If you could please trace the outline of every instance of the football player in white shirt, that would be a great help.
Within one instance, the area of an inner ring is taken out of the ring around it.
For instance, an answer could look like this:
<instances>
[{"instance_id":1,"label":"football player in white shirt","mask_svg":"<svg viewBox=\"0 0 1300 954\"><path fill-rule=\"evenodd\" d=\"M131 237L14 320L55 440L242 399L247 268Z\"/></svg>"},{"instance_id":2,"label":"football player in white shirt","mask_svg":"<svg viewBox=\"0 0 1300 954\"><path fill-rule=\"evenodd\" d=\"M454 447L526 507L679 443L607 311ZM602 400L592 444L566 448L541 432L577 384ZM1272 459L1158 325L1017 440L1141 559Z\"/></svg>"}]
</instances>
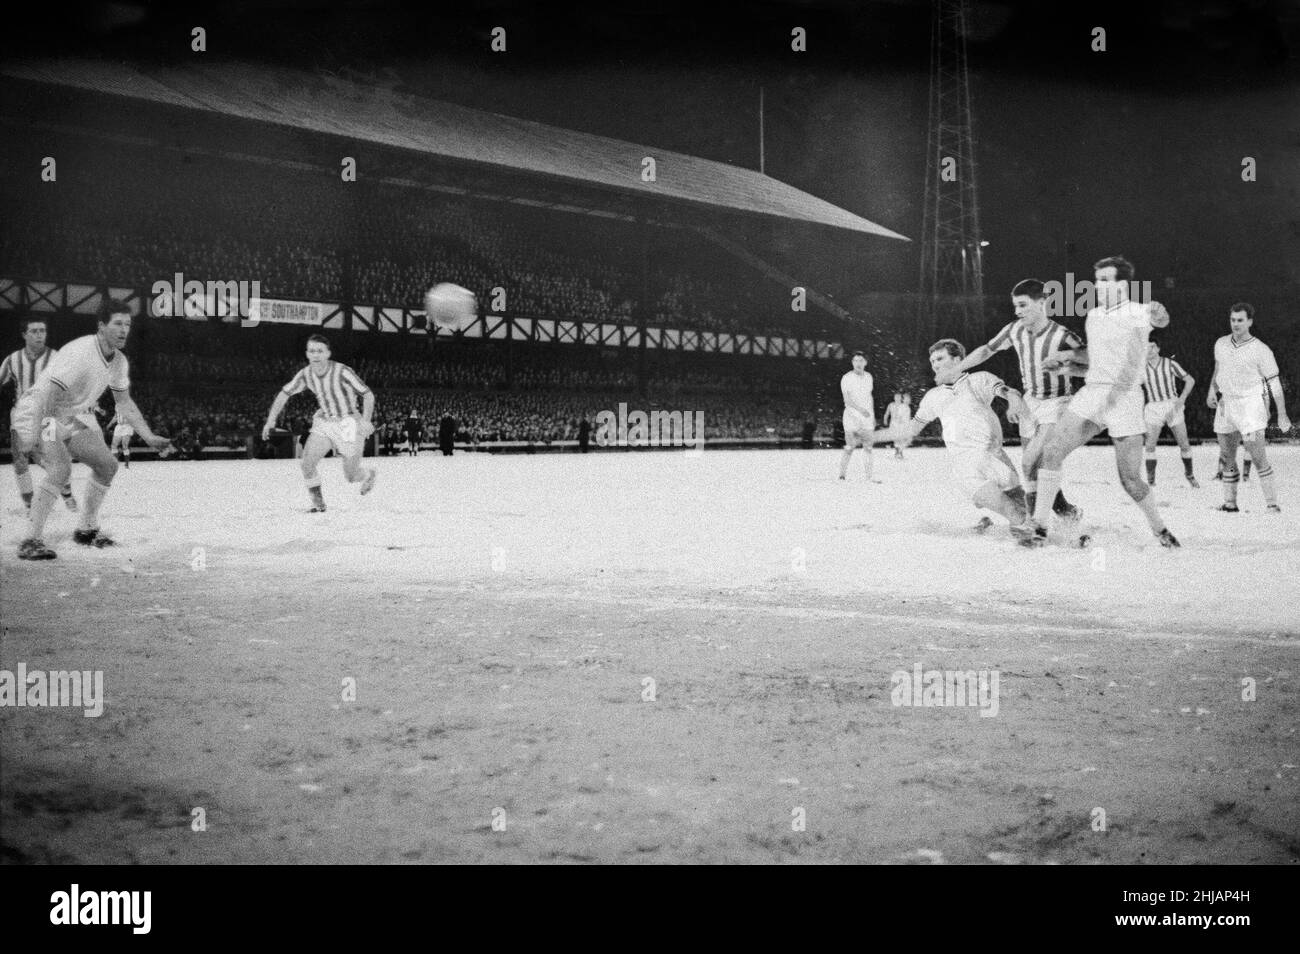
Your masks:
<instances>
[{"instance_id":1,"label":"football player in white shirt","mask_svg":"<svg viewBox=\"0 0 1300 954\"><path fill-rule=\"evenodd\" d=\"M360 494L368 494L373 487L377 476L377 469L361 467L365 443L374 430L372 419L375 401L374 393L349 366L332 360L328 338L320 334L312 334L306 346L307 367L302 369L283 387L274 400L263 429L262 438L267 441L290 396L310 389L319 404L301 460L301 468L312 505L309 512L324 512L326 508L317 469L319 462L333 449L342 459L345 478L351 483L360 483Z\"/></svg>"},{"instance_id":2,"label":"football player in white shirt","mask_svg":"<svg viewBox=\"0 0 1300 954\"><path fill-rule=\"evenodd\" d=\"M0 365L0 388L12 380L15 390L15 404L38 380L57 350L46 346L48 328L45 319L35 318L21 321L24 347L10 354ZM12 461L16 482L25 506L30 507L33 496L33 487L28 454L17 453L18 439L12 432L12 413L11 409L11 439ZM68 509L75 511L77 506L69 483L64 486L61 492ZM36 457L38 452L34 450L31 456Z\"/></svg>"},{"instance_id":3,"label":"football player in white shirt","mask_svg":"<svg viewBox=\"0 0 1300 954\"><path fill-rule=\"evenodd\" d=\"M1128 286L1133 277L1133 265L1120 256L1103 258L1094 265L1098 305L1088 311L1085 328L1088 364L1084 387L1073 396L1045 445L1038 476L1038 494L1034 515L1037 531L1026 545L1040 545L1046 541L1053 500L1060 485L1061 467L1070 453L1107 429L1114 445L1119 476L1125 490L1142 511L1159 542L1166 548L1180 545L1164 524L1142 471L1145 432L1143 387L1150 330L1169 325L1168 311L1157 302L1140 304L1131 300ZM1058 366L1068 360L1052 356L1043 363L1047 367Z\"/></svg>"},{"instance_id":4,"label":"football player in white shirt","mask_svg":"<svg viewBox=\"0 0 1300 954\"><path fill-rule=\"evenodd\" d=\"M101 308L96 334L72 340L54 357L33 388L15 406L14 421L22 452L39 446L47 477L36 491L30 509L27 537L19 544L19 559L44 560L57 556L42 540L44 524L67 479L73 456L88 465L92 472L84 497L80 524L72 536L79 545L105 547L115 542L99 530L99 511L118 467L93 412L105 390L112 389L118 415L129 423L149 446L164 453L170 449L170 440L152 432L129 393L128 360L121 350L125 346L131 327L131 309L124 301L107 300Z\"/></svg>"},{"instance_id":5,"label":"football player in white shirt","mask_svg":"<svg viewBox=\"0 0 1300 954\"><path fill-rule=\"evenodd\" d=\"M959 481L977 507L990 510L1006 518L1012 534L1022 541L1033 536L1035 528L1029 520L1025 497L1015 466L1003 450L1002 425L990 405L994 397L1002 397L1008 402L1008 419L1013 423L1031 412L1019 393L989 372L965 372L959 367L966 354L964 346L952 339L943 339L930 346L930 362L936 384L922 399L906 431L909 438L917 437L935 418L941 422L943 439L950 455L953 476ZM898 439L893 429L881 429L876 436L876 443L882 443ZM992 523L985 518L977 529L985 529Z\"/></svg>"},{"instance_id":6,"label":"football player in white shirt","mask_svg":"<svg viewBox=\"0 0 1300 954\"><path fill-rule=\"evenodd\" d=\"M841 389L845 405L843 423L845 443L841 461L839 479L846 479L851 456L855 447L862 447L865 455L865 473L868 481L872 481L873 457L872 453L875 425L872 375L865 370L867 361L864 351L855 351L852 356L853 369L842 376Z\"/></svg>"},{"instance_id":7,"label":"football player in white shirt","mask_svg":"<svg viewBox=\"0 0 1300 954\"><path fill-rule=\"evenodd\" d=\"M882 422L883 426L895 435L893 441L895 452L895 459L903 459L903 450L910 442L912 411L910 401L910 395L905 392L895 392L893 401L886 409Z\"/></svg>"},{"instance_id":8,"label":"football player in white shirt","mask_svg":"<svg viewBox=\"0 0 1300 954\"><path fill-rule=\"evenodd\" d=\"M1236 454L1239 440L1243 442L1254 462L1269 513L1280 513L1277 497L1275 473L1267 457L1265 435L1269 414L1267 395L1271 393L1278 409L1278 427L1285 433L1291 428L1276 360L1270 348L1250 333L1255 310L1251 304L1241 301L1232 306L1230 312L1231 334L1218 339L1214 347L1215 365L1206 405L1216 409L1215 429L1220 445L1220 457L1224 465L1223 478L1224 502L1220 510L1238 513Z\"/></svg>"}]
</instances>

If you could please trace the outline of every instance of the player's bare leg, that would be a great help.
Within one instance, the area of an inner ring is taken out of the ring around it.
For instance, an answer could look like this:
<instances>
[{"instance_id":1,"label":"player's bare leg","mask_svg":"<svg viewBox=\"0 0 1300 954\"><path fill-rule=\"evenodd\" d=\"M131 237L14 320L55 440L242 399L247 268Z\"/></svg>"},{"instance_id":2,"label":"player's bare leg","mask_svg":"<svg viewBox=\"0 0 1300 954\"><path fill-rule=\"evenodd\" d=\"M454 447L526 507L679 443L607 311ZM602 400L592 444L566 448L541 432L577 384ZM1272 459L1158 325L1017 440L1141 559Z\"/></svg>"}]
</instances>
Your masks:
<instances>
[{"instance_id":1,"label":"player's bare leg","mask_svg":"<svg viewBox=\"0 0 1300 954\"><path fill-rule=\"evenodd\" d=\"M1055 498L1060 489L1062 467L1068 455L1102 431L1101 426L1094 422L1066 409L1047 437L1037 471L1037 495L1033 512L1033 521L1040 530L1039 537L1044 537L1054 509Z\"/></svg>"},{"instance_id":2,"label":"player's bare leg","mask_svg":"<svg viewBox=\"0 0 1300 954\"><path fill-rule=\"evenodd\" d=\"M855 440L853 436L846 434L844 447L841 458L839 476L839 480L846 480L850 461L854 448Z\"/></svg>"},{"instance_id":3,"label":"player's bare leg","mask_svg":"<svg viewBox=\"0 0 1300 954\"><path fill-rule=\"evenodd\" d=\"M355 452L343 458L343 468L345 477L349 483L361 483L360 493L365 495L373 488L377 475L377 468L367 468L363 466L363 449L359 446Z\"/></svg>"},{"instance_id":4,"label":"player's bare leg","mask_svg":"<svg viewBox=\"0 0 1300 954\"><path fill-rule=\"evenodd\" d=\"M1155 475L1157 467L1157 449L1159 435L1164 426L1160 424L1148 426L1145 441L1145 462L1148 484L1155 486Z\"/></svg>"},{"instance_id":5,"label":"player's bare leg","mask_svg":"<svg viewBox=\"0 0 1300 954\"><path fill-rule=\"evenodd\" d=\"M19 435L17 431L11 429L11 435L10 445L12 449L12 460L16 484L24 505L30 508L33 497L33 487L29 461L27 455L18 451L19 443Z\"/></svg>"},{"instance_id":6,"label":"player's bare leg","mask_svg":"<svg viewBox=\"0 0 1300 954\"><path fill-rule=\"evenodd\" d=\"M312 506L309 512L324 512L326 508L321 489L321 479L318 472L319 463L329 452L332 446L329 439L318 434L308 435L301 461L301 469Z\"/></svg>"},{"instance_id":7,"label":"player's bare leg","mask_svg":"<svg viewBox=\"0 0 1300 954\"><path fill-rule=\"evenodd\" d=\"M1265 431L1259 430L1243 435L1243 442L1250 461L1254 461L1261 489L1265 498L1266 508L1269 512L1280 513L1280 507L1278 502L1275 473L1268 459Z\"/></svg>"},{"instance_id":8,"label":"player's bare leg","mask_svg":"<svg viewBox=\"0 0 1300 954\"><path fill-rule=\"evenodd\" d=\"M62 487L69 477L71 469L71 453L62 440L41 441L41 458L46 477L35 490L28 514L28 527L26 536L19 545L19 559L40 560L54 559L57 554L43 543L44 526L54 505L58 500Z\"/></svg>"},{"instance_id":9,"label":"player's bare leg","mask_svg":"<svg viewBox=\"0 0 1300 954\"><path fill-rule=\"evenodd\" d=\"M1024 491L1029 512L1033 514L1036 508L1038 484L1038 476L1042 463L1044 450L1056 426L1050 424L1037 427L1033 436L1022 452L1022 467L1025 477ZM1053 498L1052 509L1058 516L1075 521L1081 519L1082 511L1066 500L1058 484L1058 488Z\"/></svg>"},{"instance_id":10,"label":"player's bare leg","mask_svg":"<svg viewBox=\"0 0 1300 954\"><path fill-rule=\"evenodd\" d=\"M1239 434L1235 432L1217 434L1220 450L1220 465L1222 469L1223 498L1222 511L1234 513L1238 512L1237 495L1239 476L1236 463Z\"/></svg>"},{"instance_id":11,"label":"player's bare leg","mask_svg":"<svg viewBox=\"0 0 1300 954\"><path fill-rule=\"evenodd\" d=\"M1112 439L1115 449L1117 468L1121 482L1125 490L1143 512L1153 533L1164 547L1176 547L1181 546L1166 527L1156 508L1156 502L1149 486L1142 478L1143 436L1139 434Z\"/></svg>"},{"instance_id":12,"label":"player's bare leg","mask_svg":"<svg viewBox=\"0 0 1300 954\"><path fill-rule=\"evenodd\" d=\"M79 525L73 535L74 542L86 546L104 547L114 545L114 541L101 532L99 524L99 510L108 492L119 466L117 461L97 428L85 428L73 434L68 443L68 448L76 458L90 467L91 473L85 492Z\"/></svg>"},{"instance_id":13,"label":"player's bare leg","mask_svg":"<svg viewBox=\"0 0 1300 954\"><path fill-rule=\"evenodd\" d=\"M990 481L978 489L973 496L973 501L977 507L993 511L1006 519L1013 533L1020 531L1019 535L1032 532L1032 528L1026 528L1028 513L1025 502L1025 494L1020 486L1004 492L995 482Z\"/></svg>"},{"instance_id":14,"label":"player's bare leg","mask_svg":"<svg viewBox=\"0 0 1300 954\"><path fill-rule=\"evenodd\" d=\"M864 456L864 474L868 482L872 482L873 474L873 465L874 459L872 438L868 435L862 442L862 448Z\"/></svg>"},{"instance_id":15,"label":"player's bare leg","mask_svg":"<svg viewBox=\"0 0 1300 954\"><path fill-rule=\"evenodd\" d=\"M1183 465L1186 479L1191 487L1196 488L1200 486L1194 475L1192 452L1186 426L1182 425L1171 425L1170 429L1174 436L1180 450L1180 455Z\"/></svg>"}]
</instances>

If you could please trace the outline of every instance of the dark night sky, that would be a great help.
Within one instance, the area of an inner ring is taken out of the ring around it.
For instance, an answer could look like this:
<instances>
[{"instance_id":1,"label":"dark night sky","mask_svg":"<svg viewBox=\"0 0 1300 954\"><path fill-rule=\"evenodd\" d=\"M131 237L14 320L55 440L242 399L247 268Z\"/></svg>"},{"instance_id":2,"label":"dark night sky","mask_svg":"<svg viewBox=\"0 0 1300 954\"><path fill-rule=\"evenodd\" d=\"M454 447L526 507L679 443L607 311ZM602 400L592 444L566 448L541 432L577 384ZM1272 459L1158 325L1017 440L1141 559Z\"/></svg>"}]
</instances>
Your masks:
<instances>
[{"instance_id":1,"label":"dark night sky","mask_svg":"<svg viewBox=\"0 0 1300 954\"><path fill-rule=\"evenodd\" d=\"M731 15L684 2L543 6L523 2L463 3L451 8L420 3L215 2L185 8L174 5L88 4L46 9L47 20L18 27L6 46L36 53L85 52L174 62L188 57L188 28L196 23L209 29L209 55L356 74L409 92L756 167L758 88L767 90L767 172L914 238L919 235L925 161L929 2L744 3ZM972 3L970 51L984 237L990 242L985 278L994 290L1032 273L1044 279L1120 250L1138 263L1141 277L1177 276L1180 284L1300 283L1300 13L1282 0L1211 0L1070 4L1031 2ZM900 247L876 265L876 279L897 290L915 287L916 246ZM497 24L508 28L508 54L488 52L489 30ZM788 30L796 24L808 29L809 52L791 53ZM1089 50L1093 26L1107 28L1107 53ZM1258 182L1240 181L1242 157L1258 160Z\"/></svg>"}]
</instances>

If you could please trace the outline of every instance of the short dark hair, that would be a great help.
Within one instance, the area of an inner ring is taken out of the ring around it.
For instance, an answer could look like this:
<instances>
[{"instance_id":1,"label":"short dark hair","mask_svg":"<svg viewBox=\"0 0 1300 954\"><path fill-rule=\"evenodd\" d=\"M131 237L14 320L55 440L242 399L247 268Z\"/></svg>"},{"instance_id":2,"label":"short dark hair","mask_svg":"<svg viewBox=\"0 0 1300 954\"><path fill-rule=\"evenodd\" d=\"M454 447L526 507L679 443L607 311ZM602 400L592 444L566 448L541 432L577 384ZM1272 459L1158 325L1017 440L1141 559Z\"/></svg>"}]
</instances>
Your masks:
<instances>
[{"instance_id":1,"label":"short dark hair","mask_svg":"<svg viewBox=\"0 0 1300 954\"><path fill-rule=\"evenodd\" d=\"M105 298L101 303L98 313L98 324L106 324L117 314L133 315L131 307L128 303L120 299L110 298Z\"/></svg>"},{"instance_id":2,"label":"short dark hair","mask_svg":"<svg viewBox=\"0 0 1300 954\"><path fill-rule=\"evenodd\" d=\"M964 346L955 339L946 338L938 341L931 345L928 350L928 354L933 354L940 351L945 351L950 355L959 359L966 357L967 352Z\"/></svg>"},{"instance_id":3,"label":"short dark hair","mask_svg":"<svg viewBox=\"0 0 1300 954\"><path fill-rule=\"evenodd\" d=\"M1023 295L1035 300L1041 300L1045 298L1044 283L1036 279L1026 279L1017 283L1013 288L1011 292L1012 297Z\"/></svg>"},{"instance_id":4,"label":"short dark hair","mask_svg":"<svg viewBox=\"0 0 1300 954\"><path fill-rule=\"evenodd\" d=\"M30 316L20 320L20 332L25 334L31 325L37 323L45 325L48 331L49 325L46 318L34 316Z\"/></svg>"},{"instance_id":5,"label":"short dark hair","mask_svg":"<svg viewBox=\"0 0 1300 954\"><path fill-rule=\"evenodd\" d=\"M1253 320L1255 313L1255 309L1253 305L1247 302L1237 302L1232 305L1230 309L1230 314L1233 312L1243 312L1247 315L1248 319Z\"/></svg>"},{"instance_id":6,"label":"short dark hair","mask_svg":"<svg viewBox=\"0 0 1300 954\"><path fill-rule=\"evenodd\" d=\"M332 347L328 338L322 334L317 333L310 336L307 340L307 344L315 343L319 343L323 344L332 351Z\"/></svg>"},{"instance_id":7,"label":"short dark hair","mask_svg":"<svg viewBox=\"0 0 1300 954\"><path fill-rule=\"evenodd\" d=\"M1112 267L1116 268L1116 279L1127 281L1134 277L1134 265L1122 256L1109 256L1099 260L1093 265L1094 272L1102 270L1103 268Z\"/></svg>"},{"instance_id":8,"label":"short dark hair","mask_svg":"<svg viewBox=\"0 0 1300 954\"><path fill-rule=\"evenodd\" d=\"M866 353L860 350L857 350L851 353L851 358L860 356L866 358Z\"/></svg>"}]
</instances>

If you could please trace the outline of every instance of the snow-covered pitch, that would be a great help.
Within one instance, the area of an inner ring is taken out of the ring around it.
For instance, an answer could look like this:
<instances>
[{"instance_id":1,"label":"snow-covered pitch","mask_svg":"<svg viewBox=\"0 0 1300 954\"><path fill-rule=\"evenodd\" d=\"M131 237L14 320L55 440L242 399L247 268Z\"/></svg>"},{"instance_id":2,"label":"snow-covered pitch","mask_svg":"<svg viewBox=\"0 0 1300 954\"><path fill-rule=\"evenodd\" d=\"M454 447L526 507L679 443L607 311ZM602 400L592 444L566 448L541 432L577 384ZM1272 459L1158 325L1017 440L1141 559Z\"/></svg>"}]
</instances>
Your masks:
<instances>
[{"instance_id":1,"label":"snow-covered pitch","mask_svg":"<svg viewBox=\"0 0 1300 954\"><path fill-rule=\"evenodd\" d=\"M0 841L12 859L101 861L786 860L843 861L1293 861L1298 824L1295 667L1300 630L1300 450L1273 445L1283 515L1266 515L1257 480L1240 486L1241 514L1221 514L1213 446L1195 448L1199 491L1185 485L1176 449L1161 447L1156 495L1182 550L1161 549L1120 487L1109 447L1086 447L1067 463L1065 494L1084 509L1091 547L1017 548L1000 521L982 536L972 529L980 514L949 481L943 449L876 450L874 484L864 481L860 451L840 483L837 451L711 451L381 458L375 492L360 498L331 459L321 465L329 513L310 515L296 461L138 462L119 472L102 519L121 546L97 552L71 543L72 515L56 508L45 537L60 559L39 565L15 560L24 524L9 468L0 473L1 668L103 670L106 701L99 719L68 709L0 708ZM898 705L891 675L915 669L999 672L998 711ZM203 808L207 831L193 831L193 809Z\"/></svg>"}]
</instances>

